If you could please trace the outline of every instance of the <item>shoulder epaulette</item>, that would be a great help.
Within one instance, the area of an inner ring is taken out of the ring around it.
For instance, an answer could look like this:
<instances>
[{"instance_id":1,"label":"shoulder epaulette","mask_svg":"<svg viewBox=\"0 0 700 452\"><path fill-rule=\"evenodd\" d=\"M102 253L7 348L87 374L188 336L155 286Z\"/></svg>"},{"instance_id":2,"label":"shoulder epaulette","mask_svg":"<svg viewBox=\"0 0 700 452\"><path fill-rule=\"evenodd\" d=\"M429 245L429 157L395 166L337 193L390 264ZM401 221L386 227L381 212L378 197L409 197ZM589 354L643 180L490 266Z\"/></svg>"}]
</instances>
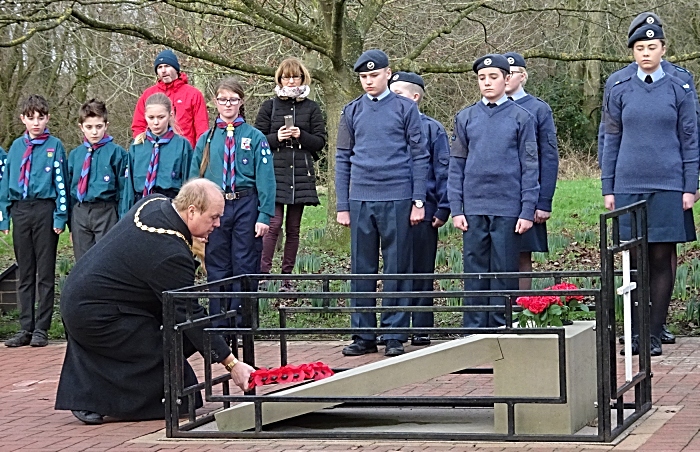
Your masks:
<instances>
[{"instance_id":1,"label":"shoulder epaulette","mask_svg":"<svg viewBox=\"0 0 700 452\"><path fill-rule=\"evenodd\" d=\"M671 76L671 82L675 84L680 86L686 91L684 92L689 92L692 90L690 84L686 81L679 78L675 76Z\"/></svg>"},{"instance_id":2,"label":"shoulder epaulette","mask_svg":"<svg viewBox=\"0 0 700 452\"><path fill-rule=\"evenodd\" d=\"M686 73L690 74L690 72L686 69L680 66L673 64L672 64L675 70L679 72Z\"/></svg>"}]
</instances>

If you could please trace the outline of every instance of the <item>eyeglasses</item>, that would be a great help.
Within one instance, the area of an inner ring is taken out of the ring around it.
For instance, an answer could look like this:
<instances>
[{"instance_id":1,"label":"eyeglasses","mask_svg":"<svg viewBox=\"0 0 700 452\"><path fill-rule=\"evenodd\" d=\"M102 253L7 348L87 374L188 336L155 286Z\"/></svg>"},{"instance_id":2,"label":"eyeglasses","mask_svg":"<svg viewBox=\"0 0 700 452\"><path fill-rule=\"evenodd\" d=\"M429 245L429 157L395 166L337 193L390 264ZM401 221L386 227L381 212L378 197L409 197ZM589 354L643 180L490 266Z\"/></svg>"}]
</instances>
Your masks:
<instances>
[{"instance_id":1,"label":"eyeglasses","mask_svg":"<svg viewBox=\"0 0 700 452\"><path fill-rule=\"evenodd\" d=\"M229 104L234 106L239 104L242 100L239 98L218 98L216 99L218 104L224 106Z\"/></svg>"},{"instance_id":2,"label":"eyeglasses","mask_svg":"<svg viewBox=\"0 0 700 452\"><path fill-rule=\"evenodd\" d=\"M287 81L291 80L295 81L299 81L303 78L301 77L303 76L297 75L293 76L282 76L281 79L283 81Z\"/></svg>"},{"instance_id":3,"label":"eyeglasses","mask_svg":"<svg viewBox=\"0 0 700 452\"><path fill-rule=\"evenodd\" d=\"M525 72L523 71L510 71L511 76L512 75L517 74L522 74Z\"/></svg>"}]
</instances>

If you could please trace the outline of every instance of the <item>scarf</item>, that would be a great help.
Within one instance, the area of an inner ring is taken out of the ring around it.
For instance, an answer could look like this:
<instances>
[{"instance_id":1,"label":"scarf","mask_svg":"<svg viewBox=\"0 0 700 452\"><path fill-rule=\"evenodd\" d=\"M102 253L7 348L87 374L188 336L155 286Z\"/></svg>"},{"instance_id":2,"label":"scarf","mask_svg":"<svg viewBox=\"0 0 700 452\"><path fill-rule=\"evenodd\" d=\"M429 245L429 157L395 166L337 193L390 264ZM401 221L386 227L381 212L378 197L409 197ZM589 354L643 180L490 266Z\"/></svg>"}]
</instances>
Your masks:
<instances>
[{"instance_id":1,"label":"scarf","mask_svg":"<svg viewBox=\"0 0 700 452\"><path fill-rule=\"evenodd\" d=\"M283 98L291 98L299 100L302 100L307 97L310 93L310 86L306 85L295 87L285 87L275 86L275 92L278 97Z\"/></svg>"},{"instance_id":2,"label":"scarf","mask_svg":"<svg viewBox=\"0 0 700 452\"><path fill-rule=\"evenodd\" d=\"M25 199L28 194L29 181L31 168L33 147L36 145L40 145L44 144L50 135L50 133L47 127L42 134L33 139L31 139L28 131L25 131L23 138L26 148L21 161L19 178L18 183L19 187L22 191L22 198Z\"/></svg>"},{"instance_id":3,"label":"scarf","mask_svg":"<svg viewBox=\"0 0 700 452\"><path fill-rule=\"evenodd\" d=\"M231 123L227 123L218 116L216 120L216 126L220 129L226 129L226 134L224 146L223 178L222 189L225 190L230 186L233 193L235 186L235 146L236 148L234 133L235 127L239 126L246 121L240 115Z\"/></svg>"},{"instance_id":4,"label":"scarf","mask_svg":"<svg viewBox=\"0 0 700 452\"><path fill-rule=\"evenodd\" d=\"M169 127L165 134L160 137L157 137L152 134L150 130L146 130L146 138L153 146L151 157L146 178L145 186L142 193L144 197L152 193L152 191L155 186L159 159L159 150L160 146L163 146L170 142L175 135L172 127Z\"/></svg>"},{"instance_id":5,"label":"scarf","mask_svg":"<svg viewBox=\"0 0 700 452\"><path fill-rule=\"evenodd\" d=\"M77 198L80 203L82 203L85 197L87 192L88 180L93 152L95 152L106 144L112 141L114 137L108 136L104 136L101 140L94 144L92 144L84 137L83 145L88 149L84 159L77 188Z\"/></svg>"}]
</instances>

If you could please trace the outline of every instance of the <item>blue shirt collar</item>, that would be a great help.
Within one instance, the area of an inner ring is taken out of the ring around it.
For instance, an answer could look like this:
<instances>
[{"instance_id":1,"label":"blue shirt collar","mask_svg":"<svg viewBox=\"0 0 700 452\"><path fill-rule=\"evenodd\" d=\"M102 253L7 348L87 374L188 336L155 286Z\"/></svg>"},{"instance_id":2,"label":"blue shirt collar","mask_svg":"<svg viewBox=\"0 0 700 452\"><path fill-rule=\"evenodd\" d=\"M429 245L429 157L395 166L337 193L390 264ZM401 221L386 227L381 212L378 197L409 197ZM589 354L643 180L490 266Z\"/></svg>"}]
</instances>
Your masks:
<instances>
[{"instance_id":1,"label":"blue shirt collar","mask_svg":"<svg viewBox=\"0 0 700 452\"><path fill-rule=\"evenodd\" d=\"M639 66L637 70L637 75L640 80L644 81L647 75L651 75L653 83L654 82L656 82L665 76L665 73L660 65L657 69L657 70L650 74L645 73Z\"/></svg>"},{"instance_id":2,"label":"blue shirt collar","mask_svg":"<svg viewBox=\"0 0 700 452\"><path fill-rule=\"evenodd\" d=\"M522 87L516 92L511 94L510 96L514 101L517 100L518 100L528 95L524 90Z\"/></svg>"},{"instance_id":3,"label":"blue shirt collar","mask_svg":"<svg viewBox=\"0 0 700 452\"><path fill-rule=\"evenodd\" d=\"M508 100L507 96L504 94L500 99L495 102L497 106L499 106ZM482 97L482 102L485 106L486 105L491 101L488 100L484 97Z\"/></svg>"},{"instance_id":4,"label":"blue shirt collar","mask_svg":"<svg viewBox=\"0 0 700 452\"><path fill-rule=\"evenodd\" d=\"M378 101L382 100L383 99L391 93L390 89L387 86L387 88L383 93L378 96L377 97ZM368 94L366 94L369 99L371 100L375 97Z\"/></svg>"}]
</instances>

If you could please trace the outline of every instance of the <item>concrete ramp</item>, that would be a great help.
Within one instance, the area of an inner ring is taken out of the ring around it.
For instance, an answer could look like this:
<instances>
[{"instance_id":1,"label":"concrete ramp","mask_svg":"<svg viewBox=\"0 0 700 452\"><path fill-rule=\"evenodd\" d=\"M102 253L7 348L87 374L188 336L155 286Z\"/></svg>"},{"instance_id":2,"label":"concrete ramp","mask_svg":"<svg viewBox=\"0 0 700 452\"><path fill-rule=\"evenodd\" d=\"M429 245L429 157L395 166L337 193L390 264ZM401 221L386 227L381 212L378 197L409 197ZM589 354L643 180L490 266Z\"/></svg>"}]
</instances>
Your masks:
<instances>
[{"instance_id":1,"label":"concrete ramp","mask_svg":"<svg viewBox=\"0 0 700 452\"><path fill-rule=\"evenodd\" d=\"M450 341L344 371L329 378L274 393L278 396L370 396L407 385L417 383L464 369L481 365L503 359L498 340L501 335L477 335ZM334 403L278 402L280 403L262 403L262 420L264 425L339 405ZM239 432L254 428L254 403L245 402L215 414L218 430Z\"/></svg>"}]
</instances>

